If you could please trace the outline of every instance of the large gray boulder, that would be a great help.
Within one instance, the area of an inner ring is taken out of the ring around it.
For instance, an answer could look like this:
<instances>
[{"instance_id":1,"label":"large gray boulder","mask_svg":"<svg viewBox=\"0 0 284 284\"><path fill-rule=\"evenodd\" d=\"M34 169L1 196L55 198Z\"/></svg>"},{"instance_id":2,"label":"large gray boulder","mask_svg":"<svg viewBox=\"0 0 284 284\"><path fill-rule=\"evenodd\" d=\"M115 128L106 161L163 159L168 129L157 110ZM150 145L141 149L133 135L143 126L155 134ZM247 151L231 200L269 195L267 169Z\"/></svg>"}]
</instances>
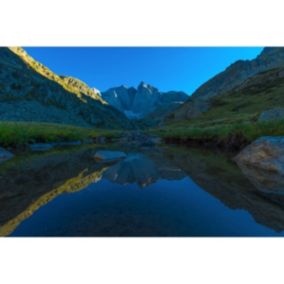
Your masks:
<instances>
[{"instance_id":1,"label":"large gray boulder","mask_svg":"<svg viewBox=\"0 0 284 284\"><path fill-rule=\"evenodd\" d=\"M269 110L268 110L261 113L259 117L259 121L263 121L280 120L284 120L284 108L274 108Z\"/></svg>"},{"instance_id":2,"label":"large gray boulder","mask_svg":"<svg viewBox=\"0 0 284 284\"><path fill-rule=\"evenodd\" d=\"M259 169L276 173L284 175L284 137L273 137L265 136L267 137L262 137L258 139L252 143L243 150L235 157L235 161L239 164L242 164L247 166L254 167Z\"/></svg>"},{"instance_id":3,"label":"large gray boulder","mask_svg":"<svg viewBox=\"0 0 284 284\"><path fill-rule=\"evenodd\" d=\"M14 157L14 155L10 152L1 147L0 148L0 163L1 163L5 161Z\"/></svg>"}]
</instances>

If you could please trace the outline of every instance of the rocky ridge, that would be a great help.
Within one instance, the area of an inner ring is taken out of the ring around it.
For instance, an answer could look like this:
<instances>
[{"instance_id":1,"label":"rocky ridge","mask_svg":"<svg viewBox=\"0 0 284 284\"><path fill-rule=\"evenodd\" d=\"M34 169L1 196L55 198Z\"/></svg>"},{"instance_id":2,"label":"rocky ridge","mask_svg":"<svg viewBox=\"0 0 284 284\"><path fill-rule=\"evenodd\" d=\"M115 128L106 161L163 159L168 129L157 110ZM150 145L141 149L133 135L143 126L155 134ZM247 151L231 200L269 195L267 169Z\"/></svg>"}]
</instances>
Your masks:
<instances>
[{"instance_id":1,"label":"rocky ridge","mask_svg":"<svg viewBox=\"0 0 284 284\"><path fill-rule=\"evenodd\" d=\"M215 97L228 93L242 84L251 77L259 73L276 68L283 67L284 65L284 48L268 47L263 49L260 55L253 60L239 60L231 65L222 72L218 74L200 86L184 104L170 115L172 119L186 119L193 118L208 110L210 106L210 100Z\"/></svg>"},{"instance_id":2,"label":"rocky ridge","mask_svg":"<svg viewBox=\"0 0 284 284\"><path fill-rule=\"evenodd\" d=\"M98 94L84 83L79 80L72 78L59 76L31 57L21 48L6 48L2 47L0 50L0 120L9 121L23 121L44 122L75 125L88 127L117 128L131 128L132 124L124 115L114 108L106 103Z\"/></svg>"},{"instance_id":3,"label":"rocky ridge","mask_svg":"<svg viewBox=\"0 0 284 284\"><path fill-rule=\"evenodd\" d=\"M177 92L173 91L169 92L161 92L156 88L148 84L141 82L137 88L124 86L124 85L117 87L112 88L102 93L102 98L106 101L111 105L119 110L123 113L130 118L135 119L141 119L146 117L150 115L163 116L170 111L175 109L188 99L188 95L183 92Z\"/></svg>"}]
</instances>

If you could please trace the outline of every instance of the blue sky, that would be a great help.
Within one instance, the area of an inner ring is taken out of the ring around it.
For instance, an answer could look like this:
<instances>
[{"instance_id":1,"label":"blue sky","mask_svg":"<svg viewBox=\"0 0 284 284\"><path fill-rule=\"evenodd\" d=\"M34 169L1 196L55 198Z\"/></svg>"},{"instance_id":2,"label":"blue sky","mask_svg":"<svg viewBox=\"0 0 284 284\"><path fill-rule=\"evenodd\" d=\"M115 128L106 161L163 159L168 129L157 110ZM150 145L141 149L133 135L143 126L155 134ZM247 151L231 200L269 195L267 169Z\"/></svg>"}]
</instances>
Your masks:
<instances>
[{"instance_id":1,"label":"blue sky","mask_svg":"<svg viewBox=\"0 0 284 284\"><path fill-rule=\"evenodd\" d=\"M172 48L154 47L31 47L25 48L30 55L41 62L59 75L69 75L80 79L84 81L89 85L103 91L111 87L123 85L132 86L136 86L142 81L146 82L153 85L163 91L168 91L173 90L180 91L184 91L190 94L203 83L216 74L222 71L230 64L240 59L253 59L262 51L261 47L186 47L176 47Z\"/></svg>"}]
</instances>

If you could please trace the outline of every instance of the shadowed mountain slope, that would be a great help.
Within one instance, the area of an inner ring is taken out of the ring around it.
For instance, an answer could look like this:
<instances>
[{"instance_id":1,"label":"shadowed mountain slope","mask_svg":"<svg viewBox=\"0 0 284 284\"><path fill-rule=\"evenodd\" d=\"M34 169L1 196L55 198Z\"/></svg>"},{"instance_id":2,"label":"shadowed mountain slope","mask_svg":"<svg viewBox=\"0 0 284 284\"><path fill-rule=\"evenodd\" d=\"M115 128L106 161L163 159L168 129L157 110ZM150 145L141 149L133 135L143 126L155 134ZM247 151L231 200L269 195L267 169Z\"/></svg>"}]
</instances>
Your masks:
<instances>
[{"instance_id":1,"label":"shadowed mountain slope","mask_svg":"<svg viewBox=\"0 0 284 284\"><path fill-rule=\"evenodd\" d=\"M42 64L38 62L31 57L21 48L6 48L2 47L0 50L0 120L9 121L22 121L47 122L69 124L88 127L92 126L104 128L129 128L133 125L124 115L109 105L93 90L84 83L79 80L71 78L61 77L57 75Z\"/></svg>"}]
</instances>

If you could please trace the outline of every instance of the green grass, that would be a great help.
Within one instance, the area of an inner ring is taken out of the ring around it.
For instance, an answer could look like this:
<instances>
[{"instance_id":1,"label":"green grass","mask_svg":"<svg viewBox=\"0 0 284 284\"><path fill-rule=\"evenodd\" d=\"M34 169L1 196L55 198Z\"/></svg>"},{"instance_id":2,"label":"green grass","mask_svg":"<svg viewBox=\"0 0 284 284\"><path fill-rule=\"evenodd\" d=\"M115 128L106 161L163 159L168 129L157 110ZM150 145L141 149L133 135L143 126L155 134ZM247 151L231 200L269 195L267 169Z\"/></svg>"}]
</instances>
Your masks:
<instances>
[{"instance_id":1,"label":"green grass","mask_svg":"<svg viewBox=\"0 0 284 284\"><path fill-rule=\"evenodd\" d=\"M25 122L0 122L0 145L4 147L12 147L29 144L30 143L36 143L53 142L83 140L90 139L100 136L104 136L110 138L118 137L122 134L120 130L106 130L100 129L84 128L66 125L45 123Z\"/></svg>"},{"instance_id":2,"label":"green grass","mask_svg":"<svg viewBox=\"0 0 284 284\"><path fill-rule=\"evenodd\" d=\"M246 122L240 123L222 124L204 127L193 126L187 125L181 125L173 127L170 126L158 129L152 129L150 132L159 136L163 138L170 139L179 139L180 141L193 140L204 140L225 141L235 136L243 137L246 141L250 142L262 136L277 136L284 135L284 121L271 121L269 122Z\"/></svg>"},{"instance_id":3,"label":"green grass","mask_svg":"<svg viewBox=\"0 0 284 284\"><path fill-rule=\"evenodd\" d=\"M203 140L226 141L237 136L242 138L248 142L250 142L262 136L273 136L284 135L284 121L275 121L259 122L258 118L263 111L279 107L284 107L284 78L278 76L279 69L274 69L269 71L261 73L251 78L249 84L225 94L214 97L210 101L210 106L208 111L194 118L175 121L168 120L164 128L150 130L154 133L162 137L171 139L177 139L181 142L184 140Z\"/></svg>"}]
</instances>

